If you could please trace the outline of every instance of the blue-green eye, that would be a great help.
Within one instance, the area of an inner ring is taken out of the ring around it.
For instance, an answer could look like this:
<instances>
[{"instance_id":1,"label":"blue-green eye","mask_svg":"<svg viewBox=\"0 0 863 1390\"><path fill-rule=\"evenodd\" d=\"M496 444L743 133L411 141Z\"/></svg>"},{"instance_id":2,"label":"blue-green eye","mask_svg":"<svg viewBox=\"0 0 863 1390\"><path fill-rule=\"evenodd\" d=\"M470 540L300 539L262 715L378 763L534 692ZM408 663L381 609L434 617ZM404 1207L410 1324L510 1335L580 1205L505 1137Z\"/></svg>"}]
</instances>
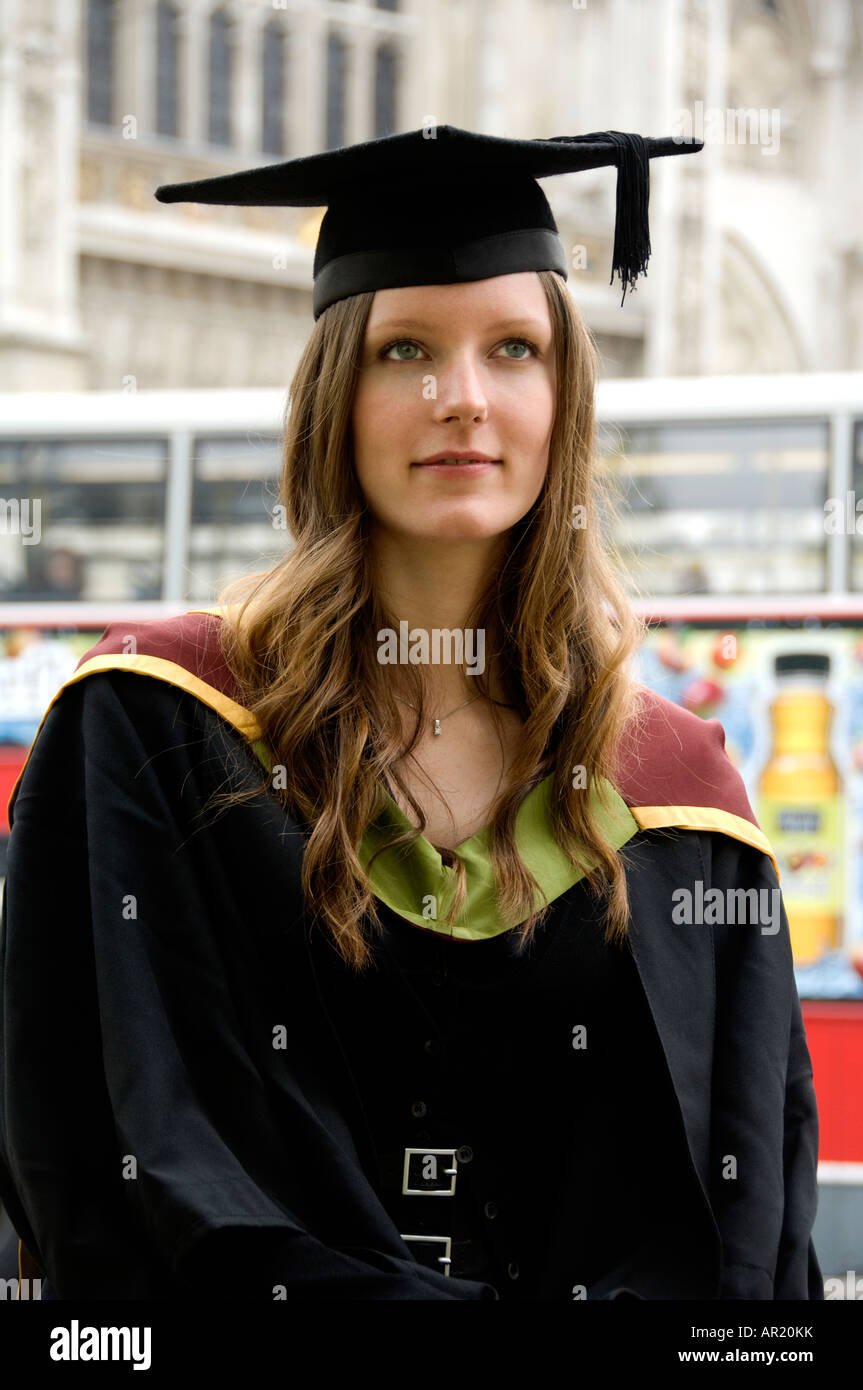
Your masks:
<instances>
[{"instance_id":1,"label":"blue-green eye","mask_svg":"<svg viewBox=\"0 0 863 1390\"><path fill-rule=\"evenodd\" d=\"M527 339L514 338L509 340L501 346L507 347L513 344L525 348L529 348L535 351L536 350L533 345ZM523 356L512 360L524 360Z\"/></svg>"},{"instance_id":2,"label":"blue-green eye","mask_svg":"<svg viewBox=\"0 0 863 1390\"><path fill-rule=\"evenodd\" d=\"M393 348L400 347L411 347L416 348L419 346L411 340L404 339L402 340L397 340L389 344L382 350L380 356L385 357ZM391 360L412 361L417 359L402 357Z\"/></svg>"}]
</instances>

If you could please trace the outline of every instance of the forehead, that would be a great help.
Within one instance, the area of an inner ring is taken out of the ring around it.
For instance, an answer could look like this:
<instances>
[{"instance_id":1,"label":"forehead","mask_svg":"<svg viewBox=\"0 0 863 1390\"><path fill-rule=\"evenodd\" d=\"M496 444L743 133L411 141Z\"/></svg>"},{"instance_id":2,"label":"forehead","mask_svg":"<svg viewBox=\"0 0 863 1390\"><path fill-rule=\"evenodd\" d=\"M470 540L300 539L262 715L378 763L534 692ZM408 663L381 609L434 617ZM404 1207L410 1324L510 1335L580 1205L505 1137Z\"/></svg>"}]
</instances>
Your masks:
<instances>
[{"instance_id":1,"label":"forehead","mask_svg":"<svg viewBox=\"0 0 863 1390\"><path fill-rule=\"evenodd\" d=\"M405 328L442 327L451 322L454 315L467 315L484 327L505 326L514 320L530 320L534 327L552 327L546 295L536 272L520 272L476 281L442 285L431 285L379 290L375 294L368 322L369 331L379 327Z\"/></svg>"}]
</instances>

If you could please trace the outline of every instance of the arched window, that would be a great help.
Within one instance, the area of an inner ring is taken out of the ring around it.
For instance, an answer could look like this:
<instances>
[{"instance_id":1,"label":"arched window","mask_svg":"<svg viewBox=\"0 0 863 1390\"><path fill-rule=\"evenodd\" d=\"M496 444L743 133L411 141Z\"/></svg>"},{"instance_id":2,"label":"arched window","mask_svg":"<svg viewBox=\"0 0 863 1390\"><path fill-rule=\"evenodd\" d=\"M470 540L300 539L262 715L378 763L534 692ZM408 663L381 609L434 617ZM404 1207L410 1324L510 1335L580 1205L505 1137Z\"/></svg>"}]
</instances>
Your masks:
<instances>
[{"instance_id":1,"label":"arched window","mask_svg":"<svg viewBox=\"0 0 863 1390\"><path fill-rule=\"evenodd\" d=\"M232 23L224 11L216 10L211 14L209 29L209 142L214 145L230 146L231 142Z\"/></svg>"},{"instance_id":2,"label":"arched window","mask_svg":"<svg viewBox=\"0 0 863 1390\"><path fill-rule=\"evenodd\" d=\"M328 34L327 49L326 104L326 148L331 149L344 145L346 141L347 46L343 38L336 32Z\"/></svg>"},{"instance_id":3,"label":"arched window","mask_svg":"<svg viewBox=\"0 0 863 1390\"><path fill-rule=\"evenodd\" d=\"M156 16L156 130L159 135L175 136L179 135L179 32L177 7L169 0L158 0Z\"/></svg>"},{"instance_id":4,"label":"arched window","mask_svg":"<svg viewBox=\"0 0 863 1390\"><path fill-rule=\"evenodd\" d=\"M114 47L116 15L113 0L88 0L87 17L87 117L90 122L109 125L114 121L113 103L114 83Z\"/></svg>"},{"instance_id":5,"label":"arched window","mask_svg":"<svg viewBox=\"0 0 863 1390\"><path fill-rule=\"evenodd\" d=\"M396 133L396 96L398 73L398 52L392 44L383 44L377 47L375 56L374 131L374 139Z\"/></svg>"},{"instance_id":6,"label":"arched window","mask_svg":"<svg viewBox=\"0 0 863 1390\"><path fill-rule=\"evenodd\" d=\"M269 154L280 155L285 153L284 143L285 81L287 37L279 19L269 21L262 29L260 58L261 72L261 150Z\"/></svg>"}]
</instances>

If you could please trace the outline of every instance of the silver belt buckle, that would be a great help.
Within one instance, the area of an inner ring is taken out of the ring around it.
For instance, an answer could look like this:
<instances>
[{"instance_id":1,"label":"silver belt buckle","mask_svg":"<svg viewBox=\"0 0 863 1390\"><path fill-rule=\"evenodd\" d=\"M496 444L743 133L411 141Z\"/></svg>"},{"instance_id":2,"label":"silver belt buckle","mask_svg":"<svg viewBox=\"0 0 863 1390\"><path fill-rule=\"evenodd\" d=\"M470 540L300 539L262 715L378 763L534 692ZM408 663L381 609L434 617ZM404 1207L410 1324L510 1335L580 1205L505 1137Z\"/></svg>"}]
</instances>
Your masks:
<instances>
[{"instance_id":1,"label":"silver belt buckle","mask_svg":"<svg viewBox=\"0 0 863 1390\"><path fill-rule=\"evenodd\" d=\"M456 1150L452 1148L405 1148L402 1190L402 1195L435 1196L451 1197L455 1194L457 1168L456 1159ZM436 1182L440 1176L450 1178L450 1185L445 1187L409 1186L412 1177L416 1181ZM423 1164L417 1164L417 1157L424 1159L434 1159L434 1172L427 1179L422 1170ZM445 1167L438 1173L438 1156L450 1159L450 1166ZM420 1175L416 1174L416 1167L420 1167Z\"/></svg>"},{"instance_id":2,"label":"silver belt buckle","mask_svg":"<svg viewBox=\"0 0 863 1390\"><path fill-rule=\"evenodd\" d=\"M438 1243L443 1245L445 1253L436 1257L437 1262L444 1266L444 1272L445 1276L450 1276L451 1254L451 1237L442 1235L417 1235L401 1233L401 1237L405 1242Z\"/></svg>"}]
</instances>

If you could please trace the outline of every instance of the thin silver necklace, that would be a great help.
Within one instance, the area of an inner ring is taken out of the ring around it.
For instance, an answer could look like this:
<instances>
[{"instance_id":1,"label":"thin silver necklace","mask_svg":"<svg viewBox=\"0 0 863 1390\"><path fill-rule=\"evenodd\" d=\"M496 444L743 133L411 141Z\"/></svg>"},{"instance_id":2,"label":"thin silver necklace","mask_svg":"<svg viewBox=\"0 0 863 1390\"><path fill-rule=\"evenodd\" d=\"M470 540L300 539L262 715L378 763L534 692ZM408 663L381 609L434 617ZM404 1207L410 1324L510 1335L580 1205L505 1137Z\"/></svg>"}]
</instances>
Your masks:
<instances>
[{"instance_id":1,"label":"thin silver necklace","mask_svg":"<svg viewBox=\"0 0 863 1390\"><path fill-rule=\"evenodd\" d=\"M446 715L437 718L433 718L433 735L438 736L442 734L441 723L452 714L481 698L480 694L466 701L461 705L452 710ZM395 698L417 712L416 707L401 698L396 696Z\"/></svg>"}]
</instances>

